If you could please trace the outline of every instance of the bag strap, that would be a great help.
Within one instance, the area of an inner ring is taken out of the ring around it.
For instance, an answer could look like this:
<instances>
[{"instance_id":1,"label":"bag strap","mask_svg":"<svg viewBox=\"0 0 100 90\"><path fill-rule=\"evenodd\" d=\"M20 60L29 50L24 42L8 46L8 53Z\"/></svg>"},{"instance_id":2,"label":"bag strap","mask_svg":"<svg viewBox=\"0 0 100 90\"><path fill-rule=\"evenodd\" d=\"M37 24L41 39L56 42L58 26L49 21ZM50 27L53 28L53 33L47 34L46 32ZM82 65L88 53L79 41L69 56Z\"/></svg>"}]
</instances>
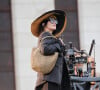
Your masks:
<instances>
[{"instance_id":1,"label":"bag strap","mask_svg":"<svg viewBox=\"0 0 100 90\"><path fill-rule=\"evenodd\" d=\"M53 38L58 39L54 36L47 36L43 37L40 41L43 41L44 39L52 37Z\"/></svg>"}]
</instances>

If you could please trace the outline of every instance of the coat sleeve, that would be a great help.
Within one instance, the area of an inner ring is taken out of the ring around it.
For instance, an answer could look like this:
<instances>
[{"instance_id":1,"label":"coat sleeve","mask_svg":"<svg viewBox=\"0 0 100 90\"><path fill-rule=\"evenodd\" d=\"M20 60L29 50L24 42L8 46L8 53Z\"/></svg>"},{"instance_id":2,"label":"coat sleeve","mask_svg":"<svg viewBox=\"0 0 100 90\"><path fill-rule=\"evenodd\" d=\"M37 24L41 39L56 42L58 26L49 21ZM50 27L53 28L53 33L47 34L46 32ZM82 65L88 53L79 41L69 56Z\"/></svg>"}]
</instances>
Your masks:
<instances>
[{"instance_id":1,"label":"coat sleeve","mask_svg":"<svg viewBox=\"0 0 100 90\"><path fill-rule=\"evenodd\" d=\"M51 55L55 53L55 52L59 52L60 47L59 46L57 43L55 44L48 45L46 44L42 44L41 52L45 55Z\"/></svg>"},{"instance_id":2,"label":"coat sleeve","mask_svg":"<svg viewBox=\"0 0 100 90\"><path fill-rule=\"evenodd\" d=\"M41 53L45 55L51 55L55 53L56 52L60 52L60 48L61 50L59 43L56 42L58 41L54 38L47 38L43 40L40 42L40 45Z\"/></svg>"}]
</instances>

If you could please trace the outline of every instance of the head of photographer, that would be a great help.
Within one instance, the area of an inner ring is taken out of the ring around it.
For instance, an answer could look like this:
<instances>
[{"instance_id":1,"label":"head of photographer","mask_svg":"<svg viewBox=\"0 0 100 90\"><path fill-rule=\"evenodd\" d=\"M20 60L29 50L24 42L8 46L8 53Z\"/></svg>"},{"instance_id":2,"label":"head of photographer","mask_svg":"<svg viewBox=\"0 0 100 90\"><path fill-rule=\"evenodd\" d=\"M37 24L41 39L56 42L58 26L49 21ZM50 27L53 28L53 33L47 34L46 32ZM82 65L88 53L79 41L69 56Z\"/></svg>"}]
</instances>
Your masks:
<instances>
[{"instance_id":1,"label":"head of photographer","mask_svg":"<svg viewBox=\"0 0 100 90\"><path fill-rule=\"evenodd\" d=\"M37 37L39 41L38 46L40 46L40 52L44 55L52 55L56 52L60 53L59 54L55 65L51 72L47 74L44 74L40 72L37 72L37 78L35 90L59 90L57 89L62 90L70 90L70 79L68 73L68 71L66 65L64 56L65 54L65 47L63 41L58 37L62 34L66 27L67 21L66 15L64 11L60 10L51 10L53 11L49 11L43 14L34 21L32 22L31 29L32 34ZM48 37L49 38L47 38L44 37ZM45 39L44 39L42 38L46 38ZM40 43L41 41L41 45Z\"/></svg>"}]
</instances>

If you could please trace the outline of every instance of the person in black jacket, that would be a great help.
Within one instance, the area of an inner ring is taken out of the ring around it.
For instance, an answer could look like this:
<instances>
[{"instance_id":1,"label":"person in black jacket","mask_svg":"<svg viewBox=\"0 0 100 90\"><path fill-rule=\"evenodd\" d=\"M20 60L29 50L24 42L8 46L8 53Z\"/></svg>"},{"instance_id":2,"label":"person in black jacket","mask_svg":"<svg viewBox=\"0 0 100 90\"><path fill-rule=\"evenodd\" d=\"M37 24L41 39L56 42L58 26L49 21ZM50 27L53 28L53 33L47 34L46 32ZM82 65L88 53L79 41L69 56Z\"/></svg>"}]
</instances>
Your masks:
<instances>
[{"instance_id":1,"label":"person in black jacket","mask_svg":"<svg viewBox=\"0 0 100 90\"><path fill-rule=\"evenodd\" d=\"M53 11L49 11L45 13L39 17L32 23L31 27L31 31L33 35L39 38L38 40L39 40L38 46L39 44L40 46L40 43L41 39L47 36L52 36L54 37L47 38L42 41L41 48L41 53L44 55L51 55L55 53L56 52L58 52L59 53L57 61L54 68L53 69L49 74L45 74L45 75L39 72L37 74L37 80L35 90L71 90L70 83L70 78L69 76L67 67L65 61L65 46L63 42L59 37L63 32L65 29L67 21L66 16L64 11L58 10L51 10Z\"/></svg>"}]
</instances>

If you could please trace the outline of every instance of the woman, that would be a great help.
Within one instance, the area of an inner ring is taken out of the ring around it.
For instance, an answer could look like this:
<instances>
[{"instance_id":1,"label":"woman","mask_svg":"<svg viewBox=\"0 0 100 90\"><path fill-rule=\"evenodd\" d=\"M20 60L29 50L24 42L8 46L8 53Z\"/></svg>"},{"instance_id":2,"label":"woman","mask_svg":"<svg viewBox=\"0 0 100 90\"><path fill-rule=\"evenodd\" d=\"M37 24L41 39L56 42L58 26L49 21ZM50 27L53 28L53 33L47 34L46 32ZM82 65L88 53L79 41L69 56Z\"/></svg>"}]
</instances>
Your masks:
<instances>
[{"instance_id":1,"label":"woman","mask_svg":"<svg viewBox=\"0 0 100 90\"><path fill-rule=\"evenodd\" d=\"M64 30L66 26L66 16L64 12L65 11L57 10L54 10L50 11L44 14L38 18L32 23L31 30L33 34L34 35L39 38L39 46L40 44L41 39L47 36L53 36L57 38L50 37L52 38L47 38L42 41L41 48L41 53L45 55L51 55L55 53L56 52L60 53L59 54L57 61L55 65L55 66L52 71L48 74L43 75L43 74L38 72L37 75L37 81L36 85L35 90L70 90L70 79L68 73L68 71L66 65L64 56L65 54L65 47L63 42L59 37Z\"/></svg>"}]
</instances>

